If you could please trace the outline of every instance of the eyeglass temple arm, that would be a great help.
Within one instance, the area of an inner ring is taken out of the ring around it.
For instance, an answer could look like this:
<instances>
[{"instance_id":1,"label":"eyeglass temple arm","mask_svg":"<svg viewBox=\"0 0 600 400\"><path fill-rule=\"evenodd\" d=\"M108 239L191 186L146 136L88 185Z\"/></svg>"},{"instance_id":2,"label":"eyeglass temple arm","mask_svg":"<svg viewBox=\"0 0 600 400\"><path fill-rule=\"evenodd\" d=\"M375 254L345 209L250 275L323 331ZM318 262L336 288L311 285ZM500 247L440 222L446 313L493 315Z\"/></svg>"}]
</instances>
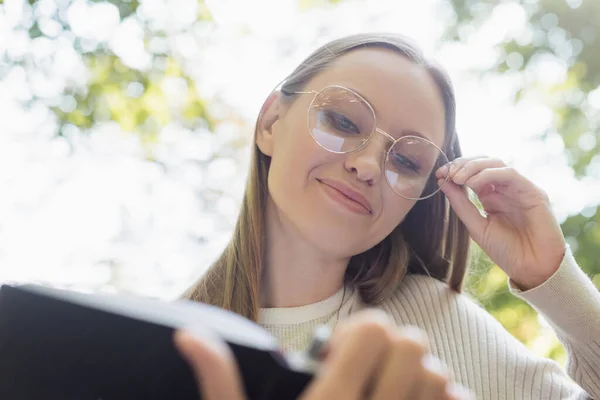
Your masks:
<instances>
[{"instance_id":1,"label":"eyeglass temple arm","mask_svg":"<svg viewBox=\"0 0 600 400\"><path fill-rule=\"evenodd\" d=\"M292 91L294 92L287 91L282 89L281 91L284 95L288 95L288 96L296 94L316 94L319 92L313 91Z\"/></svg>"}]
</instances>

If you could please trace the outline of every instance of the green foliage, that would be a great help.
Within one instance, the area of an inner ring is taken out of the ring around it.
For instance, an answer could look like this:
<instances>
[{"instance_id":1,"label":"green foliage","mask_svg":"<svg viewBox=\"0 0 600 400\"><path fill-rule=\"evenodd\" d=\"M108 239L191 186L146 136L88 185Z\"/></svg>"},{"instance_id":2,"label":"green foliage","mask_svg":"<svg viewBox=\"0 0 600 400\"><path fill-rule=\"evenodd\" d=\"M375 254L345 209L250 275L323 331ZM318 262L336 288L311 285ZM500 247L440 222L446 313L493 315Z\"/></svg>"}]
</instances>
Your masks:
<instances>
[{"instance_id":1,"label":"green foliage","mask_svg":"<svg viewBox=\"0 0 600 400\"><path fill-rule=\"evenodd\" d=\"M119 10L120 18L124 19L135 13L139 5L139 1L135 0L108 0L107 2L112 4L116 6ZM106 0L90 0L93 2L103 2Z\"/></svg>"},{"instance_id":2,"label":"green foliage","mask_svg":"<svg viewBox=\"0 0 600 400\"><path fill-rule=\"evenodd\" d=\"M206 111L205 103L199 96L191 79L185 75L179 62L171 57L164 57L162 63L166 66L160 70L154 69L159 73L149 74L129 67L123 64L119 58L113 54L93 54L83 56L91 75L89 85L84 93L74 90L65 91L65 95L72 95L78 104L74 110L65 113L60 107L52 107L62 123L60 133L65 125L72 124L81 128L91 128L96 122L117 121L123 131L136 131L148 140L152 140L166 124L174 120L191 128L201 119L212 129L212 120ZM177 78L184 82L186 87L183 106L175 113L161 87L167 78ZM139 87L139 93L131 94L127 90L133 83Z\"/></svg>"},{"instance_id":3,"label":"green foliage","mask_svg":"<svg viewBox=\"0 0 600 400\"><path fill-rule=\"evenodd\" d=\"M569 240L573 249L577 255L577 259L582 269L592 276L595 284L600 289L600 213L600 208L596 207L592 209L584 210L585 214L581 214L570 217L563 223L562 227L565 235Z\"/></svg>"},{"instance_id":4,"label":"green foliage","mask_svg":"<svg viewBox=\"0 0 600 400\"><path fill-rule=\"evenodd\" d=\"M564 139L570 163L578 177L586 176L586 169L594 155L600 153L600 126L597 110L593 110L586 101L588 94L600 85L600 54L598 47L600 40L600 2L584 0L578 8L572 9L565 0L545 0L537 2L519 0L511 3L520 5L528 17L527 28L529 34L513 37L508 37L497 45L501 55L492 70L481 73L533 72L543 57L548 57L564 62L568 68L567 79L563 82L545 87L527 75L518 91L516 101L520 100L524 95L536 93L542 95L547 104L555 113L556 120L552 130L560 133ZM484 24L497 8L506 4L491 0L480 1L456 0L449 0L454 9L457 22L446 31L445 40L466 40L476 29ZM579 145L582 135L591 135L596 139L593 147L582 149ZM523 61L514 63L515 59ZM543 135L550 132L539 132Z\"/></svg>"},{"instance_id":5,"label":"green foliage","mask_svg":"<svg viewBox=\"0 0 600 400\"><path fill-rule=\"evenodd\" d=\"M143 32L144 51L149 55L149 64L144 67L129 65L113 51L109 40L99 40L83 36L74 30L68 17L68 10L73 2L59 2L56 10L51 16L36 12L40 2L33 1L23 4L33 15L32 22L23 21L22 27L27 29L29 38L52 48L50 56L41 63L34 61L35 56L28 54L23 57L6 60L13 66L22 65L28 73L41 71L52 79L71 72L48 67L58 56L59 40L62 44L69 41L86 70L87 78L84 83L67 80L59 97L34 96L23 103L26 107L39 102L49 108L56 118L58 135L69 138L68 132L75 126L82 134L97 125L109 121L116 121L124 132L136 132L147 145L153 143L164 126L173 122L191 129L199 125L212 129L215 122L207 112L206 104L197 91L194 82L184 68L185 59L169 46L160 50L150 44L155 38L169 44L170 34L146 20L137 12L140 4L137 0L91 0L90 5L101 3L114 5L118 9L119 23L134 20ZM59 34L45 32L43 26L49 18L60 25ZM200 0L197 24L210 19L210 14ZM170 84L178 88L178 94L169 96L164 89ZM63 68L75 67L69 64Z\"/></svg>"}]
</instances>

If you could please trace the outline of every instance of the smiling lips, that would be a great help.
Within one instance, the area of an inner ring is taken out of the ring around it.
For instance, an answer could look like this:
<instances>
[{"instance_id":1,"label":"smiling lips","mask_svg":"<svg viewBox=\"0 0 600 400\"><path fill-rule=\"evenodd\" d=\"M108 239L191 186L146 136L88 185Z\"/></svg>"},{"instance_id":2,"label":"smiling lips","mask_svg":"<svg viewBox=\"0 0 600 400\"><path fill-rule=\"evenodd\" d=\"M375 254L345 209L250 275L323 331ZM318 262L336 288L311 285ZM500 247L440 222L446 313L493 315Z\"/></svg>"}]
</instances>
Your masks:
<instances>
[{"instance_id":1,"label":"smiling lips","mask_svg":"<svg viewBox=\"0 0 600 400\"><path fill-rule=\"evenodd\" d=\"M365 214L372 214L372 208L370 203L366 197L358 191L352 188L348 185L342 182L328 179L318 179L319 182L323 184L327 190L329 195L342 204L353 211Z\"/></svg>"}]
</instances>

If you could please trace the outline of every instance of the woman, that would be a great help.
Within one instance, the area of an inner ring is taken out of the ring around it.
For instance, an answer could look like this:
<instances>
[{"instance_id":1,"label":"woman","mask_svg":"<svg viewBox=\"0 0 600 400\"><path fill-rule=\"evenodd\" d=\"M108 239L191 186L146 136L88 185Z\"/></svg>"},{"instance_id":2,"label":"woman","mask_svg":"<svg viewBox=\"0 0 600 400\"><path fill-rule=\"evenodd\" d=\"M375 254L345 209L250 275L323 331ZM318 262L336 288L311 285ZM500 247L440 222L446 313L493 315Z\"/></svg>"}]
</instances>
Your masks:
<instances>
[{"instance_id":1,"label":"woman","mask_svg":"<svg viewBox=\"0 0 600 400\"><path fill-rule=\"evenodd\" d=\"M566 244L545 192L498 159L462 156L455 128L455 103L453 89L445 73L397 35L380 34L349 36L327 44L308 57L267 100L257 122L254 154L243 204L232 241L211 269L186 293L185 297L223 307L258 322L279 339L285 349L305 349L315 326L347 320L334 332L323 378L319 378L306 395L310 399L334 393L350 397L373 398L435 397L424 387L443 386L434 368L422 368L425 351L417 334L398 331L396 327L417 326L426 336L431 353L447 365L447 378L468 387L480 399L510 398L545 399L600 397L600 294L579 268ZM490 316L461 293L471 237L509 277L511 292L527 301L549 320L569 354L568 371L575 384L554 361L535 357ZM229 358L182 334L177 337L182 351L211 390L228 387L209 382L228 382L235 388L235 370ZM218 379L200 365L216 358L223 367ZM352 353L358 361L347 370L340 370L339 358ZM393 323L381 322L381 317L356 312L365 308L382 310ZM407 346L422 349L418 356L402 358L398 349ZM481 213L469 199L466 186L476 193L485 211ZM352 341L346 338L366 337L367 331L379 340ZM404 373L412 368L418 372L411 379ZM361 358L370 352L370 363Z\"/></svg>"}]
</instances>

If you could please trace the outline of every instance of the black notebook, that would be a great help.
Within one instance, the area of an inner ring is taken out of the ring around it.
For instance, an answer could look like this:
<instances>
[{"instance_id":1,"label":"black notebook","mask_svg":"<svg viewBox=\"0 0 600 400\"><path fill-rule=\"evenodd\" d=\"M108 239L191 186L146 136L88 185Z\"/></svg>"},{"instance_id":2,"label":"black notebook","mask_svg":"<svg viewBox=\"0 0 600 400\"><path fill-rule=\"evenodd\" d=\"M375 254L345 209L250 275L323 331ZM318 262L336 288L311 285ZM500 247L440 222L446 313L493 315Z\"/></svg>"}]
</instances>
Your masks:
<instances>
[{"instance_id":1,"label":"black notebook","mask_svg":"<svg viewBox=\"0 0 600 400\"><path fill-rule=\"evenodd\" d=\"M170 399L185 400L200 399L198 388L191 371L174 346L173 334L176 329L182 328L198 332L209 332L222 338L231 348L240 370L248 399L295 399L312 378L310 361L301 355L281 352L275 339L258 325L234 313L204 304L182 300L169 303L157 300L121 295L86 294L34 285L11 286L3 285L0 289L0 400L132 400Z\"/></svg>"}]
</instances>

